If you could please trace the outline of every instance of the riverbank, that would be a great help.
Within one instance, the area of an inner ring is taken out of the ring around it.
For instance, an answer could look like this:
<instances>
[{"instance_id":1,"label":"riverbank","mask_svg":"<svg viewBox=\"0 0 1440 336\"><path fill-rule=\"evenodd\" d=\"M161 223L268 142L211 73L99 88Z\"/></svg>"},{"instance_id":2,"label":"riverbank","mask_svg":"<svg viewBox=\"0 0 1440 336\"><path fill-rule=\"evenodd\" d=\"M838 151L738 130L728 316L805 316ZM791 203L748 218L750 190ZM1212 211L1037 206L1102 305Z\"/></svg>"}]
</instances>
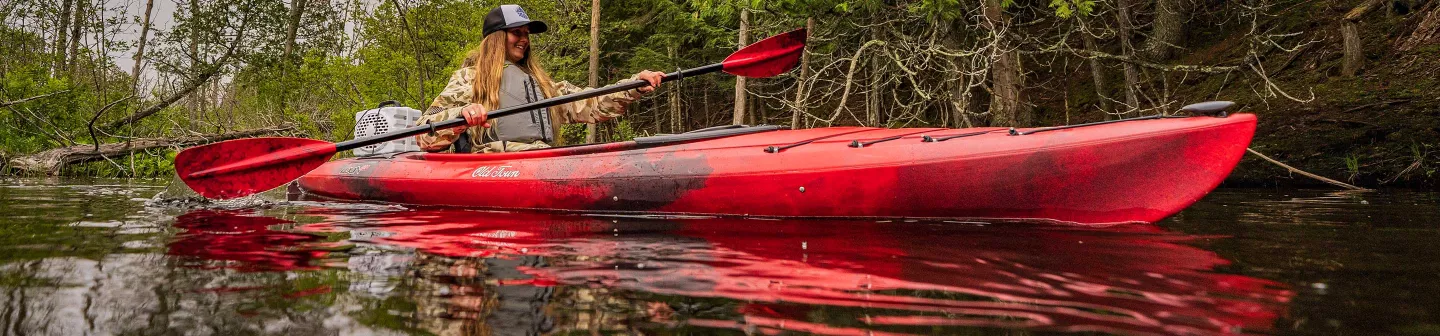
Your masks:
<instances>
[{"instance_id":1,"label":"riverbank","mask_svg":"<svg viewBox=\"0 0 1440 336\"><path fill-rule=\"evenodd\" d=\"M1440 186L1440 83L1440 44L1409 52L1378 52L1359 76L1348 78L1338 75L1340 60L1336 54L1307 56L1314 59L1294 71L1279 74L1275 79L1297 92L1312 90L1315 99L1307 104L1278 98L1263 102L1254 99L1240 100L1261 115L1259 127L1251 147L1297 168L1369 188L1401 187L1433 189ZM1293 176L1286 170L1250 156L1238 167L1229 180L1239 184L1262 185L1315 185L1321 182Z\"/></svg>"}]
</instances>

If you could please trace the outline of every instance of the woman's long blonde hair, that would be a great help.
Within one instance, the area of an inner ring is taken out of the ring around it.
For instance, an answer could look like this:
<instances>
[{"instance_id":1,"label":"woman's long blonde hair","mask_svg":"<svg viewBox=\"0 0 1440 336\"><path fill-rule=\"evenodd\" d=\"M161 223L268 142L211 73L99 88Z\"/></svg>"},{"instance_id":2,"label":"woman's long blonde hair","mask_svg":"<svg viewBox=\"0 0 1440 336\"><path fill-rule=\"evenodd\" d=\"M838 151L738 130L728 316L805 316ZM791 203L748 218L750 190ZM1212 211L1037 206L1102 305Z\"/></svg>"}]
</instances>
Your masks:
<instances>
[{"instance_id":1,"label":"woman's long blonde hair","mask_svg":"<svg viewBox=\"0 0 1440 336\"><path fill-rule=\"evenodd\" d=\"M474 68L473 97L473 103L481 104L491 111L499 108L499 89L506 60L507 52L507 40L508 32L500 31L491 34L484 39L479 47L472 50L467 57L467 65L473 64ZM536 58L527 50L525 57L514 63L534 78L543 94L548 98L556 96L552 80Z\"/></svg>"}]
</instances>

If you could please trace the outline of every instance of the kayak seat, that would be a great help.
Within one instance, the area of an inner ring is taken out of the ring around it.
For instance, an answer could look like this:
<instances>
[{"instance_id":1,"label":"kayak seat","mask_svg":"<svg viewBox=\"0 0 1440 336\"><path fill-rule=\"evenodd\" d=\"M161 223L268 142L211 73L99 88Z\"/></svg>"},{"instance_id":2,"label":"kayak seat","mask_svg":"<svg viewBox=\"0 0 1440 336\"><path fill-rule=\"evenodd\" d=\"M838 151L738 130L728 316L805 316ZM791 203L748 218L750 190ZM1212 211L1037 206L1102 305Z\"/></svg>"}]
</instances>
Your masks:
<instances>
[{"instance_id":1,"label":"kayak seat","mask_svg":"<svg viewBox=\"0 0 1440 336\"><path fill-rule=\"evenodd\" d=\"M428 153L422 152L413 154L409 159L432 161L484 161L555 157L588 154L655 147L695 141L714 139L749 134L767 132L787 128L782 126L766 125L757 126L729 127L700 132L689 132L680 134L639 137L631 141L593 144L579 144L515 152L493 153Z\"/></svg>"},{"instance_id":2,"label":"kayak seat","mask_svg":"<svg viewBox=\"0 0 1440 336\"><path fill-rule=\"evenodd\" d=\"M1187 105L1181 108L1179 112L1187 112L1202 115L1208 115L1220 117L1225 117L1228 110L1236 105L1236 103L1229 101L1208 101L1205 102Z\"/></svg>"}]
</instances>

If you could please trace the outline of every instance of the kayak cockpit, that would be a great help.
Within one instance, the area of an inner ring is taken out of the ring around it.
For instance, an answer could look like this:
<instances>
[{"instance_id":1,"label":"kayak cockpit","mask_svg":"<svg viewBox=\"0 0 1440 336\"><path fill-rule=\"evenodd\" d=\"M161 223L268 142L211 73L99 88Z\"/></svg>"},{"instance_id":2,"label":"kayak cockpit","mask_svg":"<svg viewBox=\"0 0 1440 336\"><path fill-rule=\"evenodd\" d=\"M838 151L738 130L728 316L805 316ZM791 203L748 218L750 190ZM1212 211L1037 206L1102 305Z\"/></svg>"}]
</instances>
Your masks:
<instances>
[{"instance_id":1,"label":"kayak cockpit","mask_svg":"<svg viewBox=\"0 0 1440 336\"><path fill-rule=\"evenodd\" d=\"M747 126L743 125L728 125L697 130L679 134L667 134L645 137L639 137L629 141L609 143L565 146L518 152L492 153L432 153L414 152L402 154L406 159L433 161L485 161L556 157L611 152L670 145L781 130L784 126L768 125Z\"/></svg>"}]
</instances>

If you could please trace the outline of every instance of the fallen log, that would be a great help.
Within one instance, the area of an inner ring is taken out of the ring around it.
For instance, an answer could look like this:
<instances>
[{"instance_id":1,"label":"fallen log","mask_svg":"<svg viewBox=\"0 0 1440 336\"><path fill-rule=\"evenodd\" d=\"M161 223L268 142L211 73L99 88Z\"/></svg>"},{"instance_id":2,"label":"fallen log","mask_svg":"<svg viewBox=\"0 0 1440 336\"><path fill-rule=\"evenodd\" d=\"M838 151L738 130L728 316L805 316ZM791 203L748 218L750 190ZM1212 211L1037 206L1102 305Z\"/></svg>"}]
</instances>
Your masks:
<instances>
[{"instance_id":1,"label":"fallen log","mask_svg":"<svg viewBox=\"0 0 1440 336\"><path fill-rule=\"evenodd\" d=\"M226 133L170 138L154 138L134 139L125 142L104 144L98 146L87 144L58 148L15 158L7 161L9 168L26 175L58 175L67 165L110 159L122 158L137 152L154 149L186 147L220 141L280 133L296 129L294 125L284 125L274 127L246 130Z\"/></svg>"},{"instance_id":2,"label":"fallen log","mask_svg":"<svg viewBox=\"0 0 1440 336\"><path fill-rule=\"evenodd\" d=\"M1427 15L1421 21L1408 38L1399 39L1395 44L1395 49L1401 51L1409 51L1433 43L1440 42L1440 5L1432 5Z\"/></svg>"}]
</instances>

